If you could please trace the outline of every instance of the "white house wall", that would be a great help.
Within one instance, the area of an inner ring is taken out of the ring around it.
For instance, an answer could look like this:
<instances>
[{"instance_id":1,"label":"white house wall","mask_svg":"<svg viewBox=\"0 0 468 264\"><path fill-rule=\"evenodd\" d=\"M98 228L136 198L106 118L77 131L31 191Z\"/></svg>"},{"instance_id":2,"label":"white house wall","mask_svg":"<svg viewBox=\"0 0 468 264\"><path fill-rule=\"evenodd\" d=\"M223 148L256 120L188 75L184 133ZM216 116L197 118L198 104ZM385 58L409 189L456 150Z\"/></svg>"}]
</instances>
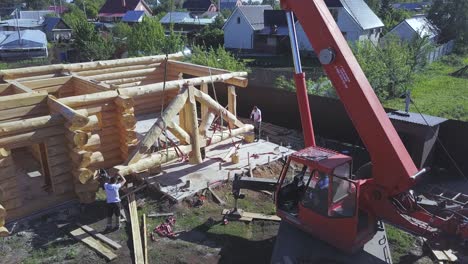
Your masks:
<instances>
[{"instance_id":1,"label":"white house wall","mask_svg":"<svg viewBox=\"0 0 468 264\"><path fill-rule=\"evenodd\" d=\"M224 27L224 42L225 48L236 49L246 49L250 50L254 48L253 45L253 41L254 33L253 29L250 24L242 13L237 9L231 16L227 23ZM237 23L239 17L240 19L240 24Z\"/></svg>"},{"instance_id":2,"label":"white house wall","mask_svg":"<svg viewBox=\"0 0 468 264\"><path fill-rule=\"evenodd\" d=\"M362 29L352 17L344 8L340 8L338 15L338 19L337 23L342 33L346 33L346 40L349 41L353 42L359 40L361 40L361 38L364 34L363 30Z\"/></svg>"}]
</instances>

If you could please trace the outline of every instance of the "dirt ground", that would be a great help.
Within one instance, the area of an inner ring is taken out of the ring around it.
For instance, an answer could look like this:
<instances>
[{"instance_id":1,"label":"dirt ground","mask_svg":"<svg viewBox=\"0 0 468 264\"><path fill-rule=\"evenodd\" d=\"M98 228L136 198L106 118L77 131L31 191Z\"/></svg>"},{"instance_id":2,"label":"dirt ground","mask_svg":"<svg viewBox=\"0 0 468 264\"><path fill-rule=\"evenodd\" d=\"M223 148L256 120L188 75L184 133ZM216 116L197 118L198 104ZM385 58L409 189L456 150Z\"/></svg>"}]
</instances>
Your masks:
<instances>
[{"instance_id":1,"label":"dirt ground","mask_svg":"<svg viewBox=\"0 0 468 264\"><path fill-rule=\"evenodd\" d=\"M230 221L226 226L222 222L222 210L234 207L234 200L231 191L231 183L225 183L214 190L226 203L225 207L215 203L208 191L204 205L195 209L191 199L176 204L147 188L136 193L137 204L141 204L138 213L141 219L142 214L148 214L160 212L173 212L176 218L175 231L179 235L174 239L156 237L155 241L148 240L148 257L152 263L269 263L279 226L277 222L255 220L249 223ZM106 223L105 194L100 190L97 201L84 207L74 206L27 221L22 221L17 224L11 237L0 238L0 263L106 263L108 262L94 251L72 237L69 232L77 227L77 222L87 225L122 245L121 249L117 251L118 258L110 263L132 263L133 256L131 240L131 226L126 222L121 230L104 233ZM427 251L423 251L422 244L419 239L400 230L387 225L387 232L394 263L413 263L426 264L433 263ZM244 191L246 198L239 201L239 207L245 211L269 214L275 214L272 195L262 192ZM267 165L258 167L253 171L254 177L269 178L277 178L282 168L282 161L277 161ZM147 229L150 233L155 227L164 221L165 217L147 218ZM127 209L126 199L121 205ZM69 224L60 228L57 225Z\"/></svg>"},{"instance_id":2,"label":"dirt ground","mask_svg":"<svg viewBox=\"0 0 468 264\"><path fill-rule=\"evenodd\" d=\"M176 219L176 224L174 230L178 235L177 239L161 238L156 235L156 241L148 240L148 254L150 261L160 263L269 263L279 223L267 221L254 221L250 223L231 221L225 226L222 222L222 208L233 208L234 200L231 194L231 186L229 182L216 188L215 192L226 202L226 206L221 206L214 202L208 192L206 196L206 200L200 208L194 208L189 200L176 204L166 199L161 199L160 195L148 189L140 191L136 195L137 203L143 204L138 211L138 215L160 212L174 212ZM127 222L121 230L104 233L106 223L105 196L100 190L97 202L80 208L75 206L31 220L18 223L12 236L5 238L0 238L0 263L106 263L107 261L82 243L74 239L68 232L78 227L73 223L78 222L89 226L122 245L121 249L117 251L118 258L110 263L132 263L131 227ZM269 214L275 214L272 196L261 192L245 191L246 199L239 200L239 207L247 211ZM259 169L254 175L264 177L278 175L280 167L276 163ZM159 224L164 221L164 217L147 218L147 228L149 233ZM57 225L70 224L61 228ZM127 204L123 201L122 206L126 208Z\"/></svg>"}]
</instances>

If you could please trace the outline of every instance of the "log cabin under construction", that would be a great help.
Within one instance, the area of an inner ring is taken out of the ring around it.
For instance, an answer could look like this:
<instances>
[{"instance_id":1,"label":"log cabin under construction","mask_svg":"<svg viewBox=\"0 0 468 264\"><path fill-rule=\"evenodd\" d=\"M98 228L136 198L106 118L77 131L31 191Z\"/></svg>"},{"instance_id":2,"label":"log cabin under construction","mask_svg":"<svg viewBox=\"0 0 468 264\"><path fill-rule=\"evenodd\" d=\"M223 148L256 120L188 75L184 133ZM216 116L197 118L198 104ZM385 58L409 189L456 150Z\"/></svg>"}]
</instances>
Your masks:
<instances>
[{"instance_id":1,"label":"log cabin under construction","mask_svg":"<svg viewBox=\"0 0 468 264\"><path fill-rule=\"evenodd\" d=\"M253 126L242 123L236 116L236 87L247 87L246 72L233 72L181 62L183 55L179 53L167 56L156 56L72 64L52 65L0 71L0 234L6 234L5 222L26 216L72 199L77 199L82 203L93 203L99 186L96 171L102 167L124 176L149 170L163 163L177 158L180 152L188 153L190 163L197 164L202 162L201 154L208 141L214 143L253 131ZM222 106L208 94L208 89L214 82L228 89L228 107ZM137 134L135 127L138 117L152 113L159 118L144 136ZM153 145L158 140L170 134L176 141L163 151L154 151ZM227 123L215 132L209 129L217 115Z\"/></svg>"}]
</instances>

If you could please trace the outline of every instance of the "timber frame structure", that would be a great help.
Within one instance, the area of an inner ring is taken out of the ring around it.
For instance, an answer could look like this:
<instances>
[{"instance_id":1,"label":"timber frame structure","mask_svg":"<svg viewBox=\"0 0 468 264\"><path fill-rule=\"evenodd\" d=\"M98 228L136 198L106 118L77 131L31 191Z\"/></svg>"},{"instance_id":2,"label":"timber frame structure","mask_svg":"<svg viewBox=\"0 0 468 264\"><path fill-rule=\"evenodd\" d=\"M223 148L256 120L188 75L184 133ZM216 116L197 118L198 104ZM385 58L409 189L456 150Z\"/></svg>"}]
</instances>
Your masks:
<instances>
[{"instance_id":1,"label":"timber frame structure","mask_svg":"<svg viewBox=\"0 0 468 264\"><path fill-rule=\"evenodd\" d=\"M76 198L82 203L94 202L99 185L96 172L100 168L105 168L124 176L143 172L175 159L182 153L188 154L190 164L202 163L202 149L208 144L217 142L252 131L254 127L241 123L236 117L236 87L247 87L246 72L233 72L181 62L182 53L166 55L73 64L52 65L0 71L0 236L9 233L4 227L5 221L13 220ZM228 107L222 106L208 94L209 85L222 82L228 90ZM159 118L143 138L139 138L135 128L138 116L153 114ZM164 150L154 152L153 144L159 139L168 137L167 130L178 140ZM227 124L216 131L209 130L216 115Z\"/></svg>"}]
</instances>

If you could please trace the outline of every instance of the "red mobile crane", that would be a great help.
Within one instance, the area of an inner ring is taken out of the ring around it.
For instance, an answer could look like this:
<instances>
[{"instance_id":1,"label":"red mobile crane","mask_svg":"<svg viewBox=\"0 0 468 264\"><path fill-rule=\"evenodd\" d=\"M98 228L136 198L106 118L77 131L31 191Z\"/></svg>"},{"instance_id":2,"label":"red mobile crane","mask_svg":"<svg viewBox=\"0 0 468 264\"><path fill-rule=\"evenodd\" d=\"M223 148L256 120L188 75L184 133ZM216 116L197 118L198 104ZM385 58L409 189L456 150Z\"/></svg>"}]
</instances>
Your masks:
<instances>
[{"instance_id":1,"label":"red mobile crane","mask_svg":"<svg viewBox=\"0 0 468 264\"><path fill-rule=\"evenodd\" d=\"M411 190L419 176L425 173L426 169L418 170L404 146L342 34L323 0L281 0L281 6L286 12L294 62L297 97L306 148L290 155L281 173L278 183L274 185L276 189L275 198L277 213L282 219L346 252L353 252L360 248L374 236L378 220L383 220L417 235L432 238L439 235L450 235L466 241L468 237L468 211L461 210L441 216L429 212L419 205ZM365 179L356 179L352 174L352 158L336 152L316 146L306 88L305 76L302 71L294 23L294 14L300 22L318 57L370 155L372 164L372 177ZM234 191L249 187L237 179L233 184ZM286 180L291 175L291 181Z\"/></svg>"},{"instance_id":2,"label":"red mobile crane","mask_svg":"<svg viewBox=\"0 0 468 264\"><path fill-rule=\"evenodd\" d=\"M276 193L277 214L284 220L345 251L352 252L361 247L372 238L376 231L377 220L381 219L420 236L431 237L441 234L452 235L464 240L468 240L468 211L453 212L447 217L437 216L421 208L410 191L419 176L425 173L426 169L418 170L399 137L323 0L281 0L281 7L286 11L295 69L294 76L306 148L291 155L282 171ZM302 71L294 23L294 13L300 22L318 57L370 155L372 164L372 177L368 179L351 179L352 158L326 149L316 147L304 75ZM301 171L290 184L285 181L292 162L303 167Z\"/></svg>"}]
</instances>

